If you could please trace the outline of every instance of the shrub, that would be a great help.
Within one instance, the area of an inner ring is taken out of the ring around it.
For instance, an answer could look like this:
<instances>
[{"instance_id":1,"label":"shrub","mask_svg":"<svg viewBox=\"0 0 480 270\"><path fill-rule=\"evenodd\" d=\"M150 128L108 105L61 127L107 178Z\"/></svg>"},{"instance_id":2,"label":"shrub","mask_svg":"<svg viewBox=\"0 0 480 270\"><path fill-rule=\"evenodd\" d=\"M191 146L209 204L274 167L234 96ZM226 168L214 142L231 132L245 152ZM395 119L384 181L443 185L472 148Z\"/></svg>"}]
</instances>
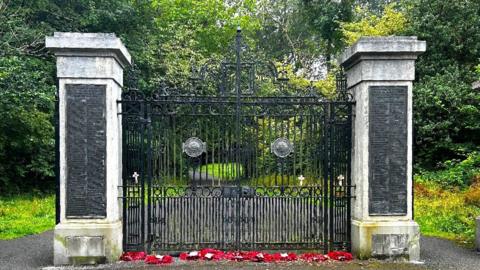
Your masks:
<instances>
[{"instance_id":1,"label":"shrub","mask_svg":"<svg viewBox=\"0 0 480 270\"><path fill-rule=\"evenodd\" d=\"M430 169L441 169L449 166L448 160L464 159L471 152L480 150L480 92L472 91L470 82L465 81L459 67L453 66L434 76L425 76L414 88L414 116L415 138L415 161L417 166ZM456 162L452 161L450 166Z\"/></svg>"},{"instance_id":2,"label":"shrub","mask_svg":"<svg viewBox=\"0 0 480 270\"><path fill-rule=\"evenodd\" d=\"M13 57L0 57L0 185L0 193L12 193L24 190L32 190L32 188L47 188L53 183L54 145L53 109L54 104L55 90L53 74L54 64L34 57Z\"/></svg>"},{"instance_id":3,"label":"shrub","mask_svg":"<svg viewBox=\"0 0 480 270\"><path fill-rule=\"evenodd\" d=\"M475 178L479 177L480 173L480 152L471 152L465 159L461 161L455 160L449 160L441 164L442 170L434 171L428 171L420 170L420 173L415 176L415 181L419 183L434 182L445 188L451 188L456 187L465 188L471 184Z\"/></svg>"},{"instance_id":4,"label":"shrub","mask_svg":"<svg viewBox=\"0 0 480 270\"><path fill-rule=\"evenodd\" d=\"M475 176L474 183L467 191L465 194L465 202L470 205L474 205L478 207L480 207L480 174Z\"/></svg>"},{"instance_id":5,"label":"shrub","mask_svg":"<svg viewBox=\"0 0 480 270\"><path fill-rule=\"evenodd\" d=\"M467 205L463 193L446 190L442 190L441 188L424 185L417 183L415 187L415 219L420 226L421 231L423 235L441 237L462 241L463 243L472 244L475 237L475 217L480 215L480 207L472 205Z\"/></svg>"}]
</instances>

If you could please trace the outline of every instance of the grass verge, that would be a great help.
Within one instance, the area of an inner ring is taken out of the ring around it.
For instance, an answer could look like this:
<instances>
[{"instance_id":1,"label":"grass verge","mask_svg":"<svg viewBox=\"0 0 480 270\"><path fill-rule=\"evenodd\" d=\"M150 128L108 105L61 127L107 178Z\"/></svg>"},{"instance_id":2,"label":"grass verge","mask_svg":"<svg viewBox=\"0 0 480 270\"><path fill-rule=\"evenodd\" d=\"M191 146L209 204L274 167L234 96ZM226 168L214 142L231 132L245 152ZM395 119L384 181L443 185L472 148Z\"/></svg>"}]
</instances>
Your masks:
<instances>
[{"instance_id":1,"label":"grass verge","mask_svg":"<svg viewBox=\"0 0 480 270\"><path fill-rule=\"evenodd\" d=\"M55 224L55 195L16 195L18 196L4 197L0 197L0 240L13 239L27 235L40 233L53 228Z\"/></svg>"},{"instance_id":2,"label":"grass verge","mask_svg":"<svg viewBox=\"0 0 480 270\"><path fill-rule=\"evenodd\" d=\"M475 238L475 218L480 215L480 207L468 203L467 195L469 191L461 191L453 189L442 189L434 184L420 183L415 183L415 219L420 226L422 235L439 237L453 240L468 247L473 247Z\"/></svg>"}]
</instances>

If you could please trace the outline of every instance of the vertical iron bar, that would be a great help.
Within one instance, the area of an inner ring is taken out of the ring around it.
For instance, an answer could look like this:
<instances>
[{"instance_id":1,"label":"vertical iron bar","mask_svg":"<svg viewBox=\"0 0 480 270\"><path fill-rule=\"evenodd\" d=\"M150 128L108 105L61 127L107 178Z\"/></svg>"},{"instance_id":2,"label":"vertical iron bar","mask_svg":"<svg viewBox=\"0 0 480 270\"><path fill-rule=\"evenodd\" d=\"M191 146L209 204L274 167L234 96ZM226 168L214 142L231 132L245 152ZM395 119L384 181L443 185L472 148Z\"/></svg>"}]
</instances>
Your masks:
<instances>
[{"instance_id":1,"label":"vertical iron bar","mask_svg":"<svg viewBox=\"0 0 480 270\"><path fill-rule=\"evenodd\" d=\"M141 178L140 185L139 189L140 201L141 209L139 214L141 218L140 231L139 231L142 248L145 251L145 189L145 154L145 135L146 115L146 106L147 102L142 100L142 113L143 111L142 120L142 125L141 138L140 142L141 148L140 155L141 153L141 167L140 165L141 174L140 172Z\"/></svg>"},{"instance_id":2,"label":"vertical iron bar","mask_svg":"<svg viewBox=\"0 0 480 270\"><path fill-rule=\"evenodd\" d=\"M152 129L152 125L150 107L148 102L146 106L147 132L147 190L147 222L146 220L147 228L147 252L150 253L151 251L153 237L151 237L151 226L152 220L151 216L152 196L151 192L152 186ZM141 199L145 202L145 197Z\"/></svg>"},{"instance_id":3,"label":"vertical iron bar","mask_svg":"<svg viewBox=\"0 0 480 270\"><path fill-rule=\"evenodd\" d=\"M352 137L352 129L353 131L352 122L352 104L348 102L348 119L346 129L347 139L346 146L348 150L347 155L347 175L346 180L347 196L346 201L347 199L347 218L346 222L347 232L347 236L346 238L348 247L347 251L351 252L351 196L351 176L352 178L351 171L351 162L352 144L353 146Z\"/></svg>"},{"instance_id":4,"label":"vertical iron bar","mask_svg":"<svg viewBox=\"0 0 480 270\"><path fill-rule=\"evenodd\" d=\"M329 136L328 113L328 103L323 106L323 150L323 189L322 193L323 207L323 233L324 253L327 253L329 249L328 245L329 241L329 211L328 213L329 205L328 195L329 189L329 174L328 170L329 164L329 156L328 152Z\"/></svg>"},{"instance_id":5,"label":"vertical iron bar","mask_svg":"<svg viewBox=\"0 0 480 270\"><path fill-rule=\"evenodd\" d=\"M241 208L240 200L241 196L240 175L240 126L240 111L241 91L240 87L241 81L241 30L242 29L238 28L236 38L236 74L235 72L236 80L235 86L236 94L236 123L235 127L236 135L236 145L235 149L236 161L236 174L237 190L238 190L236 198L237 202L236 206L237 208L235 220L236 220L236 248L240 250L240 206Z\"/></svg>"},{"instance_id":6,"label":"vertical iron bar","mask_svg":"<svg viewBox=\"0 0 480 270\"><path fill-rule=\"evenodd\" d=\"M334 132L332 132L334 128L334 117L335 112L334 103L329 103L329 120L328 124L329 136L328 152L329 176L329 183L330 187L329 192L329 221L330 219L329 226L329 248L331 251L334 247L334 224L335 220L334 211L335 206L334 205L334 196L335 196L334 192L335 186L334 181L334 161L333 159L334 155L333 151L334 137Z\"/></svg>"}]
</instances>

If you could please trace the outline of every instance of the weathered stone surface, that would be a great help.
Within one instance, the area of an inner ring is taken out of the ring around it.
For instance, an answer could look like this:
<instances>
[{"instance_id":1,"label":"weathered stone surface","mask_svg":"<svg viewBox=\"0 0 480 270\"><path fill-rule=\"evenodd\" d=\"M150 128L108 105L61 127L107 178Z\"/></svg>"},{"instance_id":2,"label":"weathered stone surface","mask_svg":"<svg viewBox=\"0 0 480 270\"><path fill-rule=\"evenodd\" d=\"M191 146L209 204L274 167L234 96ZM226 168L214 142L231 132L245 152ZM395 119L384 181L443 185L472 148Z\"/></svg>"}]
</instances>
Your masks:
<instances>
[{"instance_id":1,"label":"weathered stone surface","mask_svg":"<svg viewBox=\"0 0 480 270\"><path fill-rule=\"evenodd\" d=\"M407 99L407 94L408 88L400 86L370 86L369 91L369 165L369 211L370 215L407 215Z\"/></svg>"},{"instance_id":2,"label":"weathered stone surface","mask_svg":"<svg viewBox=\"0 0 480 270\"><path fill-rule=\"evenodd\" d=\"M61 223L56 225L54 233L54 265L80 264L84 264L108 262L116 262L122 253L122 223L118 221L114 223L93 223L88 220L79 220L73 223ZM101 244L98 238L102 239Z\"/></svg>"},{"instance_id":3,"label":"weathered stone surface","mask_svg":"<svg viewBox=\"0 0 480 270\"><path fill-rule=\"evenodd\" d=\"M406 59L416 59L417 56L426 51L426 42L418 40L416 36L392 36L390 37L362 37L354 44L343 52L340 57L340 63L345 66L354 65L356 61L363 57L371 56L372 58L377 60L388 59L389 56L397 56L396 60L402 59L398 56L402 56Z\"/></svg>"},{"instance_id":4,"label":"weathered stone surface","mask_svg":"<svg viewBox=\"0 0 480 270\"><path fill-rule=\"evenodd\" d=\"M415 78L415 69L414 62L418 55L425 51L426 47L425 41L420 41L415 37L363 37L341 55L340 62L348 74L347 87L353 87L363 81L413 81Z\"/></svg>"},{"instance_id":5,"label":"weathered stone surface","mask_svg":"<svg viewBox=\"0 0 480 270\"><path fill-rule=\"evenodd\" d=\"M412 261L419 260L419 236L418 225L413 221L412 176L412 82L415 78L415 60L426 48L426 43L414 37L370 37L362 38L350 48L345 51L340 59L340 63L347 73L347 87L352 93L356 102L354 123L352 157L352 183L355 187L352 202L352 250L359 258L368 258L380 253L386 256L393 256L401 250L393 238L375 238L377 246L373 244L373 235L406 235L408 240L408 248L403 257ZM370 95L375 88L381 90L380 96Z\"/></svg>"},{"instance_id":6,"label":"weathered stone surface","mask_svg":"<svg viewBox=\"0 0 480 270\"><path fill-rule=\"evenodd\" d=\"M411 261L416 261L420 260L420 246L419 242L420 238L419 226L413 221L380 221L376 222L370 221L362 221L352 220L352 251L359 259L366 259L372 257L386 258L391 257L403 257Z\"/></svg>"},{"instance_id":7,"label":"weathered stone surface","mask_svg":"<svg viewBox=\"0 0 480 270\"><path fill-rule=\"evenodd\" d=\"M54 251L54 265L112 262L117 261L122 251L122 232L120 190L122 183L122 134L120 108L117 103L121 96L123 81L123 68L131 62L130 55L119 39L114 34L92 33L55 33L53 37L46 37L46 47L55 53L57 60L57 73L59 89L59 109L60 187L60 223L55 226ZM75 237L99 237L103 238L104 256L92 255L92 250L98 250L99 243L94 240L85 241L80 249L71 243Z\"/></svg>"},{"instance_id":8,"label":"weathered stone surface","mask_svg":"<svg viewBox=\"0 0 480 270\"><path fill-rule=\"evenodd\" d=\"M69 236L65 238L66 240L66 245L68 252L68 257L105 257L105 248L103 238L102 236Z\"/></svg>"},{"instance_id":9,"label":"weathered stone surface","mask_svg":"<svg viewBox=\"0 0 480 270\"><path fill-rule=\"evenodd\" d=\"M66 189L66 216L69 218L102 218L106 217L106 181L105 177L106 137L105 99L106 95L106 85L66 84L66 90L67 102L66 106L67 110L66 137L67 170Z\"/></svg>"},{"instance_id":10,"label":"weathered stone surface","mask_svg":"<svg viewBox=\"0 0 480 270\"><path fill-rule=\"evenodd\" d=\"M373 234L372 237L372 256L377 257L394 257L406 255L408 254L408 234Z\"/></svg>"},{"instance_id":11,"label":"weathered stone surface","mask_svg":"<svg viewBox=\"0 0 480 270\"><path fill-rule=\"evenodd\" d=\"M53 36L46 37L45 44L47 48L59 55L86 56L91 56L92 54L96 56L102 56L104 57L110 55L116 57L122 65L127 65L131 63L131 56L128 51L119 38L118 39L114 33L90 33L68 32L55 32Z\"/></svg>"}]
</instances>

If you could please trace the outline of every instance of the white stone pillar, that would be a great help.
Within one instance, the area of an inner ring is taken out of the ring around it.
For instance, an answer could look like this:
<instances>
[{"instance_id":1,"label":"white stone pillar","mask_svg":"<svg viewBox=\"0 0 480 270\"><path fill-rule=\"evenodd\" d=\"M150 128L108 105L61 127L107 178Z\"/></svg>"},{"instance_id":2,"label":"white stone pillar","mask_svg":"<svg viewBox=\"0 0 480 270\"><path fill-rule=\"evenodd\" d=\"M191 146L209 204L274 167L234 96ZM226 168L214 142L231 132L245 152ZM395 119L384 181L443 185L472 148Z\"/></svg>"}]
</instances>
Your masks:
<instances>
[{"instance_id":1,"label":"white stone pillar","mask_svg":"<svg viewBox=\"0 0 480 270\"><path fill-rule=\"evenodd\" d=\"M418 41L416 37L363 37L341 55L341 64L346 71L348 88L352 93L356 101L353 137L352 162L352 183L355 187L352 202L352 251L360 258L379 257L404 257L411 261L419 261L419 228L412 216L412 97L412 82L415 76L415 61L418 55L426 50L426 42Z\"/></svg>"},{"instance_id":2,"label":"white stone pillar","mask_svg":"<svg viewBox=\"0 0 480 270\"><path fill-rule=\"evenodd\" d=\"M60 181L60 223L55 227L54 240L54 265L73 264L86 264L117 261L122 251L122 226L118 187L121 183L122 168L121 151L121 119L117 102L121 97L121 90L123 83L123 68L131 63L131 57L124 45L114 34L96 33L56 33L50 37L46 37L46 47L56 54L57 62L57 76L59 81Z\"/></svg>"}]
</instances>

